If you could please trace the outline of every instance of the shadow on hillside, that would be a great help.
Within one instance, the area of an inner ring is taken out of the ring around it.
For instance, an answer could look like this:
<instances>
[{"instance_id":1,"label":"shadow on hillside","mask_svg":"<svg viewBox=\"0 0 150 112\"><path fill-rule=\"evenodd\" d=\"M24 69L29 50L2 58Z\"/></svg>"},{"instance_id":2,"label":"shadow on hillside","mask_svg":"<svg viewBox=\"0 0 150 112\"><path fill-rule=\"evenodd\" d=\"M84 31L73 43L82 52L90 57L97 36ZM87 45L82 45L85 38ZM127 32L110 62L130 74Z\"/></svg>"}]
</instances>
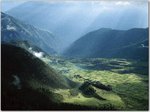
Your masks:
<instances>
[{"instance_id":1,"label":"shadow on hillside","mask_svg":"<svg viewBox=\"0 0 150 112\"><path fill-rule=\"evenodd\" d=\"M83 69L92 70L105 70L115 72L122 74L132 73L144 75L148 75L148 61L138 61L132 60L128 61L131 63L129 64L128 65L126 61L110 61L109 60L109 59L107 60L110 62L105 63L104 61L93 61L87 60L86 64L84 60L82 64L79 64L83 61L81 59L81 62L77 64L75 64L79 67Z\"/></svg>"},{"instance_id":2,"label":"shadow on hillside","mask_svg":"<svg viewBox=\"0 0 150 112\"><path fill-rule=\"evenodd\" d=\"M116 85L115 88L114 92L119 95L125 104L126 106L126 110L139 110L143 111L144 110L148 110L149 105L148 102L148 84L146 81L145 83L147 86L142 86L142 84L140 83L124 83Z\"/></svg>"}]
</instances>

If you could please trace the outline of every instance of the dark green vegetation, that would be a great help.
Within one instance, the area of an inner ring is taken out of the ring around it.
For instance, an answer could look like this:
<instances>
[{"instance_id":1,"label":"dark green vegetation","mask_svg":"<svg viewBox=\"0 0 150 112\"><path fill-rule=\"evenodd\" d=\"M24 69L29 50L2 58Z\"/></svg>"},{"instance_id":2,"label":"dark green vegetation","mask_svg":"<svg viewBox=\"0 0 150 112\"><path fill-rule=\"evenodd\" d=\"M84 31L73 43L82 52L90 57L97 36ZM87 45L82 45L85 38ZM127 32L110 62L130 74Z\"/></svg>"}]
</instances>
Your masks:
<instances>
[{"instance_id":1,"label":"dark green vegetation","mask_svg":"<svg viewBox=\"0 0 150 112\"><path fill-rule=\"evenodd\" d=\"M114 108L112 109L123 110L147 110L148 108L148 76L148 62L146 61L126 59L120 59L92 58L83 58L85 59L79 58L74 58L66 59L50 57L50 61L46 60L44 61L49 63L52 67L56 69L61 73L73 80L84 85L84 82L88 81L97 82L97 81L105 85L109 85L112 87L112 91L105 91L105 89L99 89L91 85L89 86L83 87L83 96L79 93L75 96L77 97L70 98L70 97L66 95L64 96L67 103L68 102L83 105L95 106L102 107L106 104ZM63 93L67 94L67 92L61 91L58 92L63 94ZM99 99L98 101L93 98ZM92 99L87 99L87 98L91 98Z\"/></svg>"},{"instance_id":2,"label":"dark green vegetation","mask_svg":"<svg viewBox=\"0 0 150 112\"><path fill-rule=\"evenodd\" d=\"M87 58L81 59L83 58L73 59L75 58L71 59L71 62L76 64L78 67L88 70L102 70L116 72L122 74L132 73L144 75L148 75L148 62L146 61L140 60L124 59L120 59L114 58L114 59L98 58L100 59L96 58Z\"/></svg>"},{"instance_id":3,"label":"dark green vegetation","mask_svg":"<svg viewBox=\"0 0 150 112\"><path fill-rule=\"evenodd\" d=\"M148 28L144 29L137 28L128 30L127 31L121 30L116 30L105 28L101 28L101 29L94 31L91 32L87 34L80 38L72 44L64 54L65 56L70 57L82 57L101 58L117 58L136 59L148 59L148 47L147 49L148 43Z\"/></svg>"}]
</instances>

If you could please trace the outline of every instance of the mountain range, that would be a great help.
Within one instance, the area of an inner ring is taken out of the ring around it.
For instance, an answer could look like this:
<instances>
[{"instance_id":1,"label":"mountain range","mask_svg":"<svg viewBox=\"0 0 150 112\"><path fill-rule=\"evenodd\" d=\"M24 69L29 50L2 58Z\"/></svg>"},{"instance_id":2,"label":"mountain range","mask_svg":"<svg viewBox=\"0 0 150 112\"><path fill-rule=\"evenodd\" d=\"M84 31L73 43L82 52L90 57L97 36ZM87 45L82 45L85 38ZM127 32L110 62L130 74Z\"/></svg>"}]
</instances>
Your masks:
<instances>
[{"instance_id":1,"label":"mountain range","mask_svg":"<svg viewBox=\"0 0 150 112\"><path fill-rule=\"evenodd\" d=\"M136 28L128 30L116 30L108 28L102 28L95 31L90 32L85 35L79 39L74 42L66 51L64 54L65 56L70 57L95 58L99 58L97 57L104 58L122 58L141 59L148 59L148 28L143 29L141 28Z\"/></svg>"},{"instance_id":2,"label":"mountain range","mask_svg":"<svg viewBox=\"0 0 150 112\"><path fill-rule=\"evenodd\" d=\"M128 30L119 30L108 28L100 28L100 29L93 31L90 32L81 37L77 40L72 43L65 51L63 55L67 57L80 57L97 58L121 58L142 59L147 59L148 55L148 28L135 28ZM2 42L8 43L15 44L19 46L28 46L28 50L31 47L37 49L39 49L46 54L56 54L59 48L60 44L58 40L49 32L44 30L42 30L33 26L20 21L4 13L2 13Z\"/></svg>"},{"instance_id":3,"label":"mountain range","mask_svg":"<svg viewBox=\"0 0 150 112\"><path fill-rule=\"evenodd\" d=\"M57 41L53 34L52 34L48 31L42 30L31 25L27 24L12 17L4 13L1 13L1 22L2 20L1 29L1 41L6 43L10 43L22 41L26 41L30 43L32 45L38 46L40 48L44 51L48 53L49 54L55 54L57 49Z\"/></svg>"},{"instance_id":4,"label":"mountain range","mask_svg":"<svg viewBox=\"0 0 150 112\"><path fill-rule=\"evenodd\" d=\"M98 2L93 4L89 1L81 2L80 1L72 2L67 1L65 2L57 2L39 1L33 2L35 1L29 1L15 7L5 12L8 14L14 17L27 23L46 30L53 32L53 33L58 40L59 38L59 44L56 46L59 46L59 52L61 52L66 48L74 41L89 32L97 29L102 27L127 30L134 27L138 28L142 28L145 27L145 17L142 9L140 6L139 8L135 7L133 9L132 5L127 9L123 6L121 11L120 9L112 10L111 7L107 8L106 8ZM136 18L138 19L133 19Z\"/></svg>"}]
</instances>

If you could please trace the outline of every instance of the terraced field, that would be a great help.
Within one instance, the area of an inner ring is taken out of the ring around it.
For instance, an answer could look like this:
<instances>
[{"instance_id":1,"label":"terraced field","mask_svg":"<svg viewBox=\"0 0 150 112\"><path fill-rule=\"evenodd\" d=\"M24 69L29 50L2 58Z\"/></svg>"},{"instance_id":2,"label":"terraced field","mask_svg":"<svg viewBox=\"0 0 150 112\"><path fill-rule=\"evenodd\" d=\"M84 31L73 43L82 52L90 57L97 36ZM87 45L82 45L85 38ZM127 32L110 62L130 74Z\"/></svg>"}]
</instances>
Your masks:
<instances>
[{"instance_id":1,"label":"terraced field","mask_svg":"<svg viewBox=\"0 0 150 112\"><path fill-rule=\"evenodd\" d=\"M114 110L147 110L148 108L148 63L145 61L136 60L116 59L104 59L100 58L84 59L66 59L59 57L47 57L42 59L44 61L56 70L63 75L64 75L75 82L78 83L78 86L72 89L60 89L54 90L54 92L59 94L64 97L63 98L62 102L66 103L79 105L84 106L94 107L95 109ZM109 85L112 87L112 91L108 91L94 87L92 85L92 87L95 91L95 95L89 95L83 94L82 90L77 89L87 80L93 81L97 81L105 85Z\"/></svg>"}]
</instances>

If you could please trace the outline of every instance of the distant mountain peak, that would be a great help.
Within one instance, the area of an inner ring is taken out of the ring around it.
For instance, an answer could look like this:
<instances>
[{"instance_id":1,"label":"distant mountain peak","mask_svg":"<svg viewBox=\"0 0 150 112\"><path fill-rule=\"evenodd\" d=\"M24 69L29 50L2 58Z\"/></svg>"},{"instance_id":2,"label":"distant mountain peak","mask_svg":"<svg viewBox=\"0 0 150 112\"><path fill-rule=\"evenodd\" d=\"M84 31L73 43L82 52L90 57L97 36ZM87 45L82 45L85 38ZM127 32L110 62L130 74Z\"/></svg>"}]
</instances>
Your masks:
<instances>
[{"instance_id":1,"label":"distant mountain peak","mask_svg":"<svg viewBox=\"0 0 150 112\"><path fill-rule=\"evenodd\" d=\"M58 41L56 39L49 31L42 30L38 28L35 28L34 26L27 24L25 24L25 23L18 20L13 17L9 16L9 15L2 12L1 11L2 16L2 20L1 24L2 30L2 42L6 42L8 43L14 41L27 41L33 45L35 45L37 46L46 52L50 54L56 53L57 47L57 45L56 45Z\"/></svg>"}]
</instances>

